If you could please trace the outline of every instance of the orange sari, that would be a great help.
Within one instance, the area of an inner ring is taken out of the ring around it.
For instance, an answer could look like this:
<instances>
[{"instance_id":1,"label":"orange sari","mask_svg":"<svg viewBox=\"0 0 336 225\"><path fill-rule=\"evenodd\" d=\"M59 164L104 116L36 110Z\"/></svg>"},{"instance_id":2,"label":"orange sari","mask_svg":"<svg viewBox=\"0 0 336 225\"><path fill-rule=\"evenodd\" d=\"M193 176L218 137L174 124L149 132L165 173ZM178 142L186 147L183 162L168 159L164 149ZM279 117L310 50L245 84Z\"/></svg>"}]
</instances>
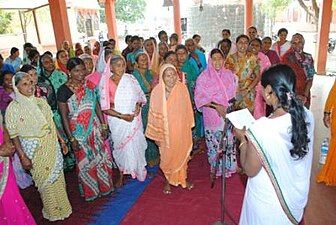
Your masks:
<instances>
[{"instance_id":1,"label":"orange sari","mask_svg":"<svg viewBox=\"0 0 336 225\"><path fill-rule=\"evenodd\" d=\"M146 132L146 136L154 141L159 145L160 155L160 167L169 183L170 184L176 186L181 185L184 189L187 185L187 165L190 158L190 153L192 149L192 132L191 130L194 125L194 116L189 94L187 87L179 81L177 81L168 98L166 100L165 91L165 85L162 78L164 71L168 68L172 68L176 71L175 66L168 64L161 65L159 83L153 90L151 94L150 106L148 118L148 122Z\"/></svg>"},{"instance_id":2,"label":"orange sari","mask_svg":"<svg viewBox=\"0 0 336 225\"><path fill-rule=\"evenodd\" d=\"M331 113L330 118L330 126L331 134L328 153L325 165L323 167L317 177L317 182L323 182L328 185L336 186L336 162L335 164L336 156L336 81L329 93L325 106L324 112L326 112Z\"/></svg>"}]
</instances>

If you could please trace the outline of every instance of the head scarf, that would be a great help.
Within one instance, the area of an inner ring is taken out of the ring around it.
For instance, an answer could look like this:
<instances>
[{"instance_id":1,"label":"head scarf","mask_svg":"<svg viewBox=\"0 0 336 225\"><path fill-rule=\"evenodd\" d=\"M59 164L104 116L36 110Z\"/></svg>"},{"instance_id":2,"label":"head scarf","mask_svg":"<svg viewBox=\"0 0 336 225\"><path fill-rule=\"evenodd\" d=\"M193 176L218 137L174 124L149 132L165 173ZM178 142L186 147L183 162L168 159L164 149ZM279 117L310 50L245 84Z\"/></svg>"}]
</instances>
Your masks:
<instances>
[{"instance_id":1,"label":"head scarf","mask_svg":"<svg viewBox=\"0 0 336 225\"><path fill-rule=\"evenodd\" d=\"M111 102L110 89L110 84L109 80L111 76L110 63L114 61L123 60L126 66L126 64L125 60L122 56L118 55L113 55L113 56L109 58L104 69L99 85L100 99L101 108L102 110L106 110L110 109Z\"/></svg>"},{"instance_id":2,"label":"head scarf","mask_svg":"<svg viewBox=\"0 0 336 225\"><path fill-rule=\"evenodd\" d=\"M236 93L237 84L237 80L235 76L232 71L224 68L224 62L220 69L216 70L213 64L210 54L209 54L207 67L202 73L197 80L195 91L195 102L196 106L199 110L203 109L204 121L207 127L213 128L217 128L222 121L218 114L215 110L208 107L203 108L204 105L213 102L224 106L228 106L229 100L235 97Z\"/></svg>"},{"instance_id":3,"label":"head scarf","mask_svg":"<svg viewBox=\"0 0 336 225\"><path fill-rule=\"evenodd\" d=\"M165 89L165 85L163 79L163 74L166 69L171 68L175 70L177 75L177 70L173 65L169 64L163 64L160 68L159 84L153 89L151 96L151 102L149 112L149 116L148 123L146 131L146 136L151 139L160 142L160 146L169 148L169 137L168 116L166 98ZM174 84L178 86L178 83Z\"/></svg>"},{"instance_id":4,"label":"head scarf","mask_svg":"<svg viewBox=\"0 0 336 225\"><path fill-rule=\"evenodd\" d=\"M15 97L14 101L18 103L19 107L19 111L17 111L20 120L25 121L29 121L29 124L27 123L17 129L18 135L24 137L42 137L49 131L45 128L48 124L46 119L38 105L38 99L33 95L29 97L23 95L19 91L15 84L15 79L19 76L24 77L26 73L22 72L18 72L12 77L13 86ZM16 123L19 121L12 121Z\"/></svg>"},{"instance_id":5,"label":"head scarf","mask_svg":"<svg viewBox=\"0 0 336 225\"><path fill-rule=\"evenodd\" d=\"M155 76L158 76L159 72L159 54L158 49L155 44L153 40L147 40L152 42L154 47L153 54L151 59L149 58L150 65L149 67L152 72ZM144 51L147 53L148 57L149 57L149 56L148 52L147 52L144 47Z\"/></svg>"}]
</instances>

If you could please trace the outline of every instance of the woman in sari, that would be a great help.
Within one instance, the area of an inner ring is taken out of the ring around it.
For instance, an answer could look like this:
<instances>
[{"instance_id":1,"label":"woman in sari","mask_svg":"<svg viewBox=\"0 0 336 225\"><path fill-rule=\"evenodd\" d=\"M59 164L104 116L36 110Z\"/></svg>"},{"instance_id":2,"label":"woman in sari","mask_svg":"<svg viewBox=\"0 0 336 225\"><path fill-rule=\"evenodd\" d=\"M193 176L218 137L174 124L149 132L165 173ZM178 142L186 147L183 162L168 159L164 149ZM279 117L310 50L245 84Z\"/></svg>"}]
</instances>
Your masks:
<instances>
[{"instance_id":1,"label":"woman in sari","mask_svg":"<svg viewBox=\"0 0 336 225\"><path fill-rule=\"evenodd\" d=\"M178 61L178 65L177 70L185 74L182 76L185 77L185 82L188 88L191 99L191 101L193 106L195 121L195 126L193 130L193 136L195 139L194 144L194 148L198 147L197 146L197 143L200 138L204 136L203 123L202 119L203 121L202 115L197 109L195 106L194 97L194 91L196 83L198 76L196 69L193 66L188 59L188 52L187 48L183 45L178 45L176 48L176 52Z\"/></svg>"},{"instance_id":2,"label":"woman in sari","mask_svg":"<svg viewBox=\"0 0 336 225\"><path fill-rule=\"evenodd\" d=\"M168 44L165 42L160 42L158 45L159 62L158 65L161 65L162 64L164 60L163 61L164 56L169 50Z\"/></svg>"},{"instance_id":3,"label":"woman in sari","mask_svg":"<svg viewBox=\"0 0 336 225\"><path fill-rule=\"evenodd\" d=\"M17 186L15 177L14 172L10 158L13 154L15 152L15 148L9 138L8 134L6 130L3 126L3 119L0 113L0 182L0 224L5 225L34 225L36 224L30 212L20 194L19 190Z\"/></svg>"},{"instance_id":4,"label":"woman in sari","mask_svg":"<svg viewBox=\"0 0 336 225\"><path fill-rule=\"evenodd\" d=\"M146 103L146 97L135 77L129 74L125 73L126 67L126 62L122 57L117 55L112 57L108 63L106 69L103 74L99 85L100 93L100 101L102 110L108 117L108 122L113 143L113 156L120 172L120 174L117 186L121 186L123 182L123 175L130 174L134 180L136 178L140 181L144 181L146 177L147 171L145 167L146 163L145 153L147 148L147 143L143 131L142 119L140 114L142 105L143 107Z\"/></svg>"},{"instance_id":5,"label":"woman in sari","mask_svg":"<svg viewBox=\"0 0 336 225\"><path fill-rule=\"evenodd\" d=\"M68 142L67 138L64 132L62 123L60 115L58 110L57 99L57 93L59 88L67 81L68 77L66 74L56 68L55 64L51 55L47 51L40 57L40 73L38 79L38 85L46 94L47 101L50 106L54 116L53 118L55 122L56 127L59 133L66 142ZM64 171L71 171L75 166L75 157L70 145L69 146L69 152L64 157Z\"/></svg>"},{"instance_id":6,"label":"woman in sari","mask_svg":"<svg viewBox=\"0 0 336 225\"><path fill-rule=\"evenodd\" d=\"M149 69L149 59L148 55L144 52L141 52L136 55L136 64L134 72L133 70L133 75L137 80L138 81L143 92L145 93L146 97L148 103L150 102L150 95L153 88L154 87L152 81L153 81L153 77L152 73ZM147 165L151 167L158 165L159 161L159 154L158 149L154 141L150 140L151 139L146 138L147 143L146 156ZM145 104L142 108L141 112L143 127L145 129L147 125L148 113L149 108L149 104Z\"/></svg>"},{"instance_id":7,"label":"woman in sari","mask_svg":"<svg viewBox=\"0 0 336 225\"><path fill-rule=\"evenodd\" d=\"M273 112L268 118L263 117L258 120L247 130L239 130L235 129L236 136L240 143L239 147L240 151L240 162L248 178L239 225L255 225L272 224L277 225L298 224L302 220L304 209L307 203L308 197L313 151L314 119L312 113L305 108L300 100L296 97L295 90L295 73L288 65L276 65L266 70L262 75L261 84L263 88L263 95L267 104L273 106Z\"/></svg>"},{"instance_id":8,"label":"woman in sari","mask_svg":"<svg viewBox=\"0 0 336 225\"><path fill-rule=\"evenodd\" d=\"M113 190L112 173L112 161L107 147L102 141L107 138L108 132L108 128L104 121L103 115L100 109L95 88L90 82L85 83L86 70L84 62L78 58L72 58L68 61L67 68L70 72L70 77L67 83L60 87L57 98L60 111L65 132L69 140L74 151L77 163L76 169L78 174L79 184L79 188L81 195L87 201L92 201L101 196L109 195Z\"/></svg>"},{"instance_id":9,"label":"woman in sari","mask_svg":"<svg viewBox=\"0 0 336 225\"><path fill-rule=\"evenodd\" d=\"M65 181L63 171L63 159L59 142L60 139L63 153L67 153L67 148L65 143L58 134L53 119L53 115L50 107L44 99L34 97L35 90L30 75L22 72L17 72L13 78L13 86L15 94L15 98L8 107L6 113L6 126L10 136L14 143L17 152L21 161L23 168L30 171L36 186L41 196L43 204L42 214L44 218L51 221L62 220L70 216L72 212L71 206L69 202L65 188Z\"/></svg>"},{"instance_id":10,"label":"woman in sari","mask_svg":"<svg viewBox=\"0 0 336 225\"><path fill-rule=\"evenodd\" d=\"M165 64L161 66L159 83L153 90L151 94L151 98L146 135L149 138L153 140L158 144L160 152L160 167L163 172L166 179L166 183L164 186L164 194L171 194L171 189L170 185L176 186L180 185L184 188L192 189L194 185L187 180L187 174L188 162L190 159L190 153L192 149L192 132L191 130L194 125L194 117L189 93L187 87L178 80L177 72L174 66L170 64Z\"/></svg>"},{"instance_id":11,"label":"woman in sari","mask_svg":"<svg viewBox=\"0 0 336 225\"><path fill-rule=\"evenodd\" d=\"M282 28L280 29L279 30L277 34L279 39L279 40L272 45L271 49L275 51L278 55L280 59L281 60L282 60L282 56L291 48L291 42L286 40L288 34L288 30L286 28Z\"/></svg>"},{"instance_id":12,"label":"woman in sari","mask_svg":"<svg viewBox=\"0 0 336 225\"><path fill-rule=\"evenodd\" d=\"M56 61L55 66L56 64L56 69L58 69L64 73L64 74L69 75L69 71L68 71L66 66L69 59L69 53L68 55L67 51L63 50L59 50L56 54Z\"/></svg>"},{"instance_id":13,"label":"woman in sari","mask_svg":"<svg viewBox=\"0 0 336 225\"><path fill-rule=\"evenodd\" d=\"M323 182L328 185L336 186L336 167L335 162L336 154L335 156L336 150L336 136L335 138L336 132L336 81L329 93L324 109L324 116L323 120L324 124L327 128L330 128L331 133L328 153L325 165L323 167L317 177L317 182Z\"/></svg>"},{"instance_id":14,"label":"woman in sari","mask_svg":"<svg viewBox=\"0 0 336 225\"><path fill-rule=\"evenodd\" d=\"M228 56L225 62L225 67L233 71L238 78L237 101L235 105L236 109L248 108L250 112L253 112L254 108L255 95L256 91L255 88L258 83L260 79L260 66L258 62L258 58L251 54L248 54L247 49L248 51L249 40L248 36L244 35L237 36L236 42L237 48L237 52L233 54Z\"/></svg>"},{"instance_id":15,"label":"woman in sari","mask_svg":"<svg viewBox=\"0 0 336 225\"><path fill-rule=\"evenodd\" d=\"M268 57L272 65L276 64L280 62L280 59L278 55L275 51L270 49L272 44L272 39L269 37L264 37L262 40L262 47L261 51Z\"/></svg>"},{"instance_id":16,"label":"woman in sari","mask_svg":"<svg viewBox=\"0 0 336 225\"><path fill-rule=\"evenodd\" d=\"M5 116L5 113L6 109L10 103L13 99L14 95L13 85L12 82L12 78L14 75L13 73L8 71L3 71L5 72L1 72L0 77L0 109L2 116Z\"/></svg>"},{"instance_id":17,"label":"woman in sari","mask_svg":"<svg viewBox=\"0 0 336 225\"><path fill-rule=\"evenodd\" d=\"M224 59L226 59L230 53L230 51L232 44L231 40L226 38L227 39L222 39L222 40L218 42L217 47L217 48L221 50L224 56Z\"/></svg>"},{"instance_id":18,"label":"woman in sari","mask_svg":"<svg viewBox=\"0 0 336 225\"><path fill-rule=\"evenodd\" d=\"M229 101L235 97L236 93L237 83L235 75L229 70L224 68L224 57L222 52L218 49L213 49L209 56L207 69L201 74L197 80L195 91L195 101L197 109L203 113L205 132L205 138L208 150L208 160L211 167L210 171L211 175L211 179L222 175L222 160L218 160L222 138L225 132L228 142L228 147L226 150L226 161L225 163L227 171L225 175L227 177L236 172L237 166L235 145L231 125L229 125L227 130L223 131L225 123L224 119L229 105Z\"/></svg>"},{"instance_id":19,"label":"woman in sari","mask_svg":"<svg viewBox=\"0 0 336 225\"><path fill-rule=\"evenodd\" d=\"M257 57L257 61L260 67L261 72L262 72L266 69L271 66L270 60L268 58L265 54L261 52L261 47L262 43L261 40L256 38L256 39L251 40L249 46L249 53ZM266 115L266 104L263 98L262 93L262 87L260 83L261 82L259 82L256 87L256 93L254 107L253 115L255 119L259 119L261 117Z\"/></svg>"},{"instance_id":20,"label":"woman in sari","mask_svg":"<svg viewBox=\"0 0 336 225\"><path fill-rule=\"evenodd\" d=\"M158 82L159 66L159 54L156 48L156 44L154 42L151 38L144 40L144 49L147 54L148 54L150 61L150 69L153 74L154 78L158 81L154 83L156 83Z\"/></svg>"}]
</instances>

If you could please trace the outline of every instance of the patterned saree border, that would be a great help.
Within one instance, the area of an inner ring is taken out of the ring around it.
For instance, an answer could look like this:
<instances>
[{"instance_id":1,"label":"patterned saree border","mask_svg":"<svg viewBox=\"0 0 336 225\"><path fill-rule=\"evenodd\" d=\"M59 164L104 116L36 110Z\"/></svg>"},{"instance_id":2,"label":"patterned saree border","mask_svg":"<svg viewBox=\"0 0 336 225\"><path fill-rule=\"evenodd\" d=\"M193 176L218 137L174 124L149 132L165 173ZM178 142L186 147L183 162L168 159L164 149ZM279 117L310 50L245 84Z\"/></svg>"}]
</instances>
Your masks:
<instances>
[{"instance_id":1,"label":"patterned saree border","mask_svg":"<svg viewBox=\"0 0 336 225\"><path fill-rule=\"evenodd\" d=\"M0 181L0 199L1 199L7 184L8 177L9 171L9 163L10 161L8 157L0 157L0 162L3 162L3 168L2 175Z\"/></svg>"},{"instance_id":2,"label":"patterned saree border","mask_svg":"<svg viewBox=\"0 0 336 225\"><path fill-rule=\"evenodd\" d=\"M262 161L262 164L269 177L274 188L279 201L283 210L288 218L294 225L298 225L299 223L296 219L292 214L286 202L281 189L279 185L275 175L267 158L260 144L250 129L247 131L247 135L249 139L253 144L256 149L259 156Z\"/></svg>"}]
</instances>

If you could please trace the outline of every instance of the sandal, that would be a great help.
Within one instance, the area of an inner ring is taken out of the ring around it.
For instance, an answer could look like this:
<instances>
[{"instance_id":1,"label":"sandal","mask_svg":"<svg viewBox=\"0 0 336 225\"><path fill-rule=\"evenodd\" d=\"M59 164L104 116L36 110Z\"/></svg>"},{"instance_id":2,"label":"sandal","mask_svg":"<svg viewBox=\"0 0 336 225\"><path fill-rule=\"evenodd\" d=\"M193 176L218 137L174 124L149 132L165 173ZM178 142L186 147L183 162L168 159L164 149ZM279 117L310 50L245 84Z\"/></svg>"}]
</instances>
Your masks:
<instances>
[{"instance_id":1,"label":"sandal","mask_svg":"<svg viewBox=\"0 0 336 225\"><path fill-rule=\"evenodd\" d=\"M169 184L166 184L163 190L163 192L166 196L167 195L171 194L171 188Z\"/></svg>"},{"instance_id":2,"label":"sandal","mask_svg":"<svg viewBox=\"0 0 336 225\"><path fill-rule=\"evenodd\" d=\"M190 182L187 182L187 188L188 190L192 190L194 188L194 184Z\"/></svg>"}]
</instances>

